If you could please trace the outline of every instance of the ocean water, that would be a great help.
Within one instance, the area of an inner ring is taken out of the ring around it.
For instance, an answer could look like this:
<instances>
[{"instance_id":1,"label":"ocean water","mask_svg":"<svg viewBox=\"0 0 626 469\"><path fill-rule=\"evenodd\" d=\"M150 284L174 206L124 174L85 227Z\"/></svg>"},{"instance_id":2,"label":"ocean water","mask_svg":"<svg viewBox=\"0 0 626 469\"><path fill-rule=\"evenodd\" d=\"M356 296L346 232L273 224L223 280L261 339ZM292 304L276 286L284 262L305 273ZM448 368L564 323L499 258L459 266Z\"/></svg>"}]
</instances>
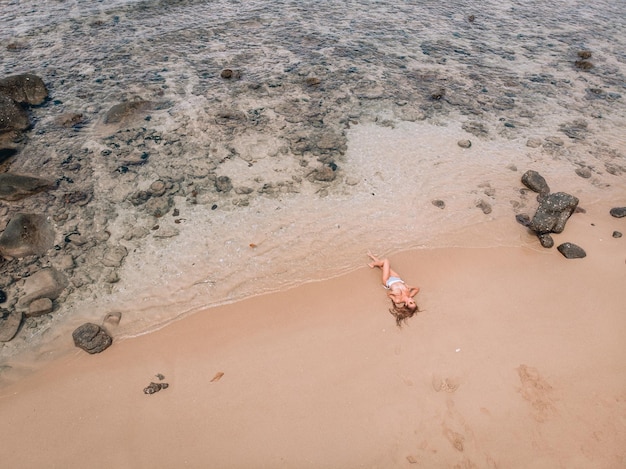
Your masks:
<instances>
[{"instance_id":1,"label":"ocean water","mask_svg":"<svg viewBox=\"0 0 626 469\"><path fill-rule=\"evenodd\" d=\"M27 320L15 339L0 348L4 365L28 349L47 356L71 348L70 331L85 321L100 323L108 312L122 312L122 322L112 332L116 339L142 334L203 308L346 273L365 264L367 250L389 255L406 249L454 246L532 245L537 242L513 221L516 214L534 212L535 198L521 189L520 174L531 168L544 175L553 189L576 194L584 205L612 202L623 206L626 198L626 3L610 1L246 1L4 1L0 2L0 76L29 72L42 76L51 94L46 104L31 109L33 128L20 144L20 153L2 166L5 171L51 177L59 182L58 190L1 206L0 226L4 226L16 212L45 213L57 232L56 249L39 258L3 265L16 271L3 285L14 304L21 292L20 268L30 272L49 265L65 272L70 284L49 316ZM121 103L133 103L121 119L106 118L110 108ZM126 256L119 265L106 265L101 261L117 248ZM471 148L460 148L458 140L471 140ZM82 244L67 239L79 234Z\"/></svg>"}]
</instances>

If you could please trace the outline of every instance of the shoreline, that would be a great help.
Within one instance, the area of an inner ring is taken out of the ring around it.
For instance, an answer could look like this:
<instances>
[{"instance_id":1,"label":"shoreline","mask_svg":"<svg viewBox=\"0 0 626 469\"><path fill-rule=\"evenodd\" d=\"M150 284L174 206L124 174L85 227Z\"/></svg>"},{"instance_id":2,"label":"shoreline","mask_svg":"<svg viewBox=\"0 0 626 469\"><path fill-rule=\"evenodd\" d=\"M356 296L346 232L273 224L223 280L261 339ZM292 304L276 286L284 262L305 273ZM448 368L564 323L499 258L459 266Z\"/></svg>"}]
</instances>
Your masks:
<instances>
[{"instance_id":1,"label":"shoreline","mask_svg":"<svg viewBox=\"0 0 626 469\"><path fill-rule=\"evenodd\" d=\"M336 467L476 464L480 467L616 467L624 463L625 425L614 416L626 415L626 382L623 338L626 328L624 315L626 270L623 240L603 236L611 223L597 218L595 208L572 217L556 242L574 239L588 250L587 259L567 260L554 249L547 250L531 244L519 247L457 248L411 250L391 255L392 263L407 280L423 287L417 302L423 310L401 329L396 328L376 272L364 267L337 277L243 300L188 316L150 334L118 342L99 355L91 356L77 350L1 390L0 404L8 437L2 451L2 460L29 465L63 466L88 456L96 467L172 466L267 467ZM170 387L150 397L141 391L160 372ZM25 451L33 439L41 443L40 451Z\"/></svg>"}]
</instances>

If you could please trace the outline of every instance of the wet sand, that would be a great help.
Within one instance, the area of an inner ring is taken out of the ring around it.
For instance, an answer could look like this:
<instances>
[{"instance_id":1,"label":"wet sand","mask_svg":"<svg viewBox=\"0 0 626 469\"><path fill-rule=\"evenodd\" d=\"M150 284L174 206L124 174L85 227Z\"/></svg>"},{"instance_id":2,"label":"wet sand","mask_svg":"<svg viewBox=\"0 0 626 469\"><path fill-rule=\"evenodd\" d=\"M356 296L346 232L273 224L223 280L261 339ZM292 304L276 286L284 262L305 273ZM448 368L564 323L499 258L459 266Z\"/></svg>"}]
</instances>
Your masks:
<instances>
[{"instance_id":1,"label":"wet sand","mask_svg":"<svg viewBox=\"0 0 626 469\"><path fill-rule=\"evenodd\" d=\"M388 303L376 272L364 267L343 276L202 311L151 334L118 342L100 355L90 356L78 350L2 389L0 400L3 441L0 458L7 467L71 467L88 462L90 467L293 467L304 468L403 467L573 467L614 468L626 465L626 314L626 250L623 239L610 236L624 222L607 216L607 207L600 203L571 218L565 234L554 236L557 244L569 239L585 247L589 256L581 260L567 260L554 249L545 250L515 222L498 221L484 227L522 233L522 247L456 248L413 250L391 256L393 265L410 282L422 286L418 301L423 311L400 330L387 312ZM141 392L160 372L170 387L150 396Z\"/></svg>"}]
</instances>

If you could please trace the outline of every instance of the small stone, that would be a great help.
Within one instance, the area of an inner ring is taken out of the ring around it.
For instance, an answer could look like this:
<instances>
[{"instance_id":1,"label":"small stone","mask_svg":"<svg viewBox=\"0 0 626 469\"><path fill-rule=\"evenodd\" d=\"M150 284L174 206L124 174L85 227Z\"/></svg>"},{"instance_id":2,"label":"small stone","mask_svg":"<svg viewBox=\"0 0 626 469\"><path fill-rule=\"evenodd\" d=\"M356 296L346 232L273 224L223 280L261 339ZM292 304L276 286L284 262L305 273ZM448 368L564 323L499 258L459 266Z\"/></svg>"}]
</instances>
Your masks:
<instances>
[{"instance_id":1,"label":"small stone","mask_svg":"<svg viewBox=\"0 0 626 469\"><path fill-rule=\"evenodd\" d=\"M476 207L480 208L484 214L488 214L492 212L492 208L490 204L484 200L480 199L476 204Z\"/></svg>"},{"instance_id":2,"label":"small stone","mask_svg":"<svg viewBox=\"0 0 626 469\"><path fill-rule=\"evenodd\" d=\"M312 174L315 181L326 182L333 181L336 177L336 172L332 170L332 168L328 166L323 166L323 167L315 169Z\"/></svg>"},{"instance_id":3,"label":"small stone","mask_svg":"<svg viewBox=\"0 0 626 469\"><path fill-rule=\"evenodd\" d=\"M531 221L530 217L526 214L519 214L515 216L517 222L526 227L529 227L531 223Z\"/></svg>"},{"instance_id":4,"label":"small stone","mask_svg":"<svg viewBox=\"0 0 626 469\"><path fill-rule=\"evenodd\" d=\"M548 147L552 146L556 147L560 147L564 145L564 141L560 138L555 136L550 136L543 139L545 140L543 144L544 146L548 146Z\"/></svg>"},{"instance_id":5,"label":"small stone","mask_svg":"<svg viewBox=\"0 0 626 469\"><path fill-rule=\"evenodd\" d=\"M0 309L0 342L7 342L13 339L17 333L21 324L23 317L23 313L15 310L11 311L3 309Z\"/></svg>"},{"instance_id":6,"label":"small stone","mask_svg":"<svg viewBox=\"0 0 626 469\"><path fill-rule=\"evenodd\" d=\"M532 137L528 139L526 143L526 146L530 148L537 148L541 146L542 145L542 141L540 138Z\"/></svg>"},{"instance_id":7,"label":"small stone","mask_svg":"<svg viewBox=\"0 0 626 469\"><path fill-rule=\"evenodd\" d=\"M6 293L2 290L0 290L0 303L2 303L6 302L7 298L7 297Z\"/></svg>"},{"instance_id":8,"label":"small stone","mask_svg":"<svg viewBox=\"0 0 626 469\"><path fill-rule=\"evenodd\" d=\"M108 267L119 267L128 253L127 249L121 245L110 247L105 250L102 260L101 259L102 264Z\"/></svg>"},{"instance_id":9,"label":"small stone","mask_svg":"<svg viewBox=\"0 0 626 469\"><path fill-rule=\"evenodd\" d=\"M431 201L431 203L436 207L441 209L445 209L445 203L444 201L439 199L436 199Z\"/></svg>"},{"instance_id":10,"label":"small stone","mask_svg":"<svg viewBox=\"0 0 626 469\"><path fill-rule=\"evenodd\" d=\"M226 79L237 79L241 78L241 74L240 71L231 69L223 69L220 74L221 78Z\"/></svg>"},{"instance_id":11,"label":"small stone","mask_svg":"<svg viewBox=\"0 0 626 469\"><path fill-rule=\"evenodd\" d=\"M471 147L472 144L470 140L466 139L462 139L457 142L457 143L459 147L464 148L466 149Z\"/></svg>"},{"instance_id":12,"label":"small stone","mask_svg":"<svg viewBox=\"0 0 626 469\"><path fill-rule=\"evenodd\" d=\"M159 383L151 382L143 391L144 393L149 395L158 392L163 389L167 389L169 385L167 384L169 383Z\"/></svg>"},{"instance_id":13,"label":"small stone","mask_svg":"<svg viewBox=\"0 0 626 469\"><path fill-rule=\"evenodd\" d=\"M117 104L111 107L105 116L104 121L106 124L119 123L131 116L142 111L153 108L153 103L142 100L134 100L136 101L125 102Z\"/></svg>"},{"instance_id":14,"label":"small stone","mask_svg":"<svg viewBox=\"0 0 626 469\"><path fill-rule=\"evenodd\" d=\"M544 195L549 193L550 189L545 179L536 171L532 170L528 170L522 175L521 182L527 187L537 193Z\"/></svg>"},{"instance_id":15,"label":"small stone","mask_svg":"<svg viewBox=\"0 0 626 469\"><path fill-rule=\"evenodd\" d=\"M30 303L28 311L25 316L28 317L37 317L42 315L47 314L53 311L53 302L48 298L40 298Z\"/></svg>"},{"instance_id":16,"label":"small stone","mask_svg":"<svg viewBox=\"0 0 626 469\"><path fill-rule=\"evenodd\" d=\"M581 168L577 168L575 171L576 174L581 177L584 178L588 179L589 178L593 175L592 174L591 170L587 167L583 167Z\"/></svg>"},{"instance_id":17,"label":"small stone","mask_svg":"<svg viewBox=\"0 0 626 469\"><path fill-rule=\"evenodd\" d=\"M220 176L216 179L215 183L215 187L218 192L222 192L226 193L232 190L233 186L231 180L228 176Z\"/></svg>"},{"instance_id":18,"label":"small stone","mask_svg":"<svg viewBox=\"0 0 626 469\"><path fill-rule=\"evenodd\" d=\"M618 231L613 231L612 236L614 238L620 238L622 237L622 233Z\"/></svg>"},{"instance_id":19,"label":"small stone","mask_svg":"<svg viewBox=\"0 0 626 469\"><path fill-rule=\"evenodd\" d=\"M542 234L539 234L538 237L540 243L542 247L547 248L551 248L555 245L553 239L550 234L546 233Z\"/></svg>"},{"instance_id":20,"label":"small stone","mask_svg":"<svg viewBox=\"0 0 626 469\"><path fill-rule=\"evenodd\" d=\"M615 207L610 210L610 215L616 218L621 218L626 217L626 207Z\"/></svg>"},{"instance_id":21,"label":"small stone","mask_svg":"<svg viewBox=\"0 0 626 469\"><path fill-rule=\"evenodd\" d=\"M111 345L112 339L106 331L106 330L95 324L91 323L85 323L76 329L72 334L75 345L80 348L91 354L100 353Z\"/></svg>"},{"instance_id":22,"label":"small stone","mask_svg":"<svg viewBox=\"0 0 626 469\"><path fill-rule=\"evenodd\" d=\"M164 194L167 188L167 186L165 182L161 180L155 180L150 186L150 187L149 191L152 196L160 196Z\"/></svg>"},{"instance_id":23,"label":"small stone","mask_svg":"<svg viewBox=\"0 0 626 469\"><path fill-rule=\"evenodd\" d=\"M573 259L582 258L586 257L586 253L584 249L572 243L567 242L562 244L557 247L558 251L565 257L569 259Z\"/></svg>"},{"instance_id":24,"label":"small stone","mask_svg":"<svg viewBox=\"0 0 626 469\"><path fill-rule=\"evenodd\" d=\"M310 77L306 79L306 82L307 86L316 86L320 84L321 82L321 80L319 78L315 77Z\"/></svg>"}]
</instances>

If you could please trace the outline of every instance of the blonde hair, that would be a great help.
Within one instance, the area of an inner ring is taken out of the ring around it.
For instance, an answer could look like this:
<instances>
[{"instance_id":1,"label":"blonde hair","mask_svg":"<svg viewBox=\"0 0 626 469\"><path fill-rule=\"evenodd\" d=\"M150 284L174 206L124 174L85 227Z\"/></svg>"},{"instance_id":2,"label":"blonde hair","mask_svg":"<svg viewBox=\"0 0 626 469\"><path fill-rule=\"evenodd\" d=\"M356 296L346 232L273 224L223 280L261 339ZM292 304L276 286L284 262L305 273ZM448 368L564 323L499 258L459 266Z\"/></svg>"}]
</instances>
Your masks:
<instances>
[{"instance_id":1,"label":"blonde hair","mask_svg":"<svg viewBox=\"0 0 626 469\"><path fill-rule=\"evenodd\" d=\"M392 302L392 308L389 309L389 312L395 317L397 326L402 328L402 324L407 322L406 321L410 318L414 316L418 312L420 312L419 308L416 304L414 308L412 308L406 305L399 306Z\"/></svg>"}]
</instances>

